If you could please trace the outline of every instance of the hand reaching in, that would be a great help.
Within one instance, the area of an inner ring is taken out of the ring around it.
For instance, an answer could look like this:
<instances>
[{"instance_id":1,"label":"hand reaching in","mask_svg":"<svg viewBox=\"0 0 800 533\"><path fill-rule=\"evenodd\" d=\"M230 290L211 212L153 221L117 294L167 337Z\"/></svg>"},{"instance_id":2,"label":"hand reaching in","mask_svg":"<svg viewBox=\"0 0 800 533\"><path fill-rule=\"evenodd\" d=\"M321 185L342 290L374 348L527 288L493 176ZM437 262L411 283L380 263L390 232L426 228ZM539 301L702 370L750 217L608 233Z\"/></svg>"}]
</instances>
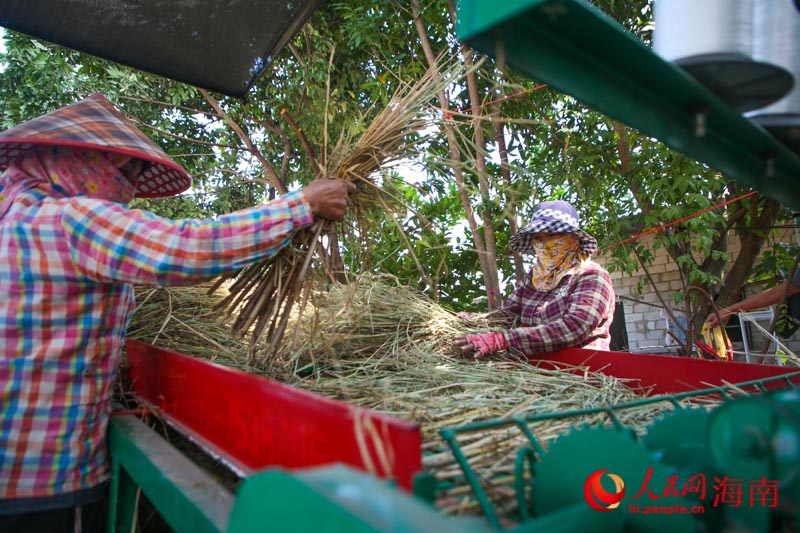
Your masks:
<instances>
[{"instance_id":1,"label":"hand reaching in","mask_svg":"<svg viewBox=\"0 0 800 533\"><path fill-rule=\"evenodd\" d=\"M461 347L462 352L473 351L476 359L487 354L505 350L508 346L506 339L502 332L489 332L478 334L469 334L455 338L455 344Z\"/></svg>"},{"instance_id":2,"label":"hand reaching in","mask_svg":"<svg viewBox=\"0 0 800 533\"><path fill-rule=\"evenodd\" d=\"M713 313L709 314L704 323L710 328L713 328L717 326L721 325L718 319L717 314L712 312ZM722 321L722 325L724 326L724 324L733 313L725 309L719 309L719 317Z\"/></svg>"}]
</instances>

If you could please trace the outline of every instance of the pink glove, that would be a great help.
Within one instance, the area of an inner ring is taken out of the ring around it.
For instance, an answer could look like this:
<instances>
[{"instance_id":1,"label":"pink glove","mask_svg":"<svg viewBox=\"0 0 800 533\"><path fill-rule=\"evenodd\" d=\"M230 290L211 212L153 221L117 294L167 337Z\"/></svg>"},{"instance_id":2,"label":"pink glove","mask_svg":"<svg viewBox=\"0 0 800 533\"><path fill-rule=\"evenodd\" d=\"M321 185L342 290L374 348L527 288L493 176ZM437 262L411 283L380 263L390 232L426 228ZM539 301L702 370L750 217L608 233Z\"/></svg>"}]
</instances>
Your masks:
<instances>
[{"instance_id":1,"label":"pink glove","mask_svg":"<svg viewBox=\"0 0 800 533\"><path fill-rule=\"evenodd\" d=\"M467 343L472 344L476 352L480 352L476 356L481 356L499 351L505 350L508 346L506 339L502 332L486 332L488 333L474 334L467 334L466 339Z\"/></svg>"}]
</instances>

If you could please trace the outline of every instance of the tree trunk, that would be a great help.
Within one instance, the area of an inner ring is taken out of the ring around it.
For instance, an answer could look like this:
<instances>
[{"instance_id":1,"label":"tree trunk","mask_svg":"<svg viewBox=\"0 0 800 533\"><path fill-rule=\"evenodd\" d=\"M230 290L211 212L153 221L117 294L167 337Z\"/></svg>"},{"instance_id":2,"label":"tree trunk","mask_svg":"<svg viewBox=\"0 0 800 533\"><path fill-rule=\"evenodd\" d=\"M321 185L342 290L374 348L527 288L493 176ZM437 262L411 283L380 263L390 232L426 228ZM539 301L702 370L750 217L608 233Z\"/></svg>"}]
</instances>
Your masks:
<instances>
[{"instance_id":1,"label":"tree trunk","mask_svg":"<svg viewBox=\"0 0 800 533\"><path fill-rule=\"evenodd\" d=\"M485 271L485 282L488 298L488 306L489 310L499 307L502 302L500 291L497 267L495 230L491 207L491 200L489 192L489 178L486 170L485 151L486 144L484 139L481 100L474 68L473 56L474 52L465 45L461 45L461 51L467 70L466 80L472 109L474 140L476 148L475 155L475 163L483 209L482 213L485 248L484 252L486 264L493 266Z\"/></svg>"},{"instance_id":2,"label":"tree trunk","mask_svg":"<svg viewBox=\"0 0 800 533\"><path fill-rule=\"evenodd\" d=\"M749 275L766 240L766 232L759 231L755 232L740 224L737 230L741 244L741 250L727 275L719 292L718 301L718 306L726 306L739 300L742 289ZM766 227L773 226L781 209L781 205L771 199L765 199L761 211L755 218L751 218L750 225L757 227Z\"/></svg>"},{"instance_id":3,"label":"tree trunk","mask_svg":"<svg viewBox=\"0 0 800 533\"><path fill-rule=\"evenodd\" d=\"M492 103L492 119L494 123L496 140L499 158L501 163L501 175L508 191L512 191L512 181L509 164L508 153L504 135L505 131L504 125L502 121L502 115L501 106L499 102ZM517 221L516 199L506 194L504 210L511 235L515 234L519 229ZM516 281L521 282L525 275L525 269L521 254L514 252L512 253Z\"/></svg>"},{"instance_id":4,"label":"tree trunk","mask_svg":"<svg viewBox=\"0 0 800 533\"><path fill-rule=\"evenodd\" d=\"M442 125L446 133L450 158L453 163L452 168L461 201L465 211L465 217L470 229L478 256L488 294L492 287L492 280L498 279L496 262L490 262L485 243L475 218L468 191L461 168L461 151L458 146L456 134L445 120ZM433 67L436 63L436 58L427 35L427 30L420 14L419 0L410 0L413 19L419 36L422 48L429 65ZM449 102L443 90L438 96L440 107L443 112L449 111ZM493 294L489 293L490 306L493 301ZM495 238L492 234L492 243ZM494 249L491 257L494 258Z\"/></svg>"},{"instance_id":5,"label":"tree trunk","mask_svg":"<svg viewBox=\"0 0 800 533\"><path fill-rule=\"evenodd\" d=\"M740 251L723 281L716 299L716 304L719 309L740 300L742 290L748 278L767 239L767 232L750 230L749 226L758 228L769 227L774 225L781 210L781 205L773 200L764 198L760 213L757 209L758 203L753 196L751 200L754 209L748 222L745 217L740 217L736 224L736 232L739 237L741 245ZM704 319L711 311L710 302L700 305L696 326L700 327ZM709 289L709 293L713 296L713 292Z\"/></svg>"}]
</instances>

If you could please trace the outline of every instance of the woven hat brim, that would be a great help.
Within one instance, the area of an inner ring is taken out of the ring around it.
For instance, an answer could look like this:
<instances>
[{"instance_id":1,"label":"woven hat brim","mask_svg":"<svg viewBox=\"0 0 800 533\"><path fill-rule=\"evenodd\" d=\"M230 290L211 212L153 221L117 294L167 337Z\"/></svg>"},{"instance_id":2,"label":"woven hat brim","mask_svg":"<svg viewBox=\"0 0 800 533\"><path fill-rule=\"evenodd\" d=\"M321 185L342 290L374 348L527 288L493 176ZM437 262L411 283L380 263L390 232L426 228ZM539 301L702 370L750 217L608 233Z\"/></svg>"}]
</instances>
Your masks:
<instances>
[{"instance_id":1,"label":"woven hat brim","mask_svg":"<svg viewBox=\"0 0 800 533\"><path fill-rule=\"evenodd\" d=\"M13 160L23 155L36 146L48 145L122 154L148 162L149 166L139 177L135 185L137 197L160 197L178 194L191 187L191 176L140 130L134 126L101 95L97 94L69 106L64 107L0 133L0 171L5 170Z\"/></svg>"},{"instance_id":2,"label":"woven hat brim","mask_svg":"<svg viewBox=\"0 0 800 533\"><path fill-rule=\"evenodd\" d=\"M588 256L596 253L598 246L596 239L588 233L580 228L576 227L561 220L545 218L537 218L510 238L509 245L512 251L522 253L533 254L535 251L533 244L533 234L540 233L568 233L577 235L579 239L581 253Z\"/></svg>"}]
</instances>

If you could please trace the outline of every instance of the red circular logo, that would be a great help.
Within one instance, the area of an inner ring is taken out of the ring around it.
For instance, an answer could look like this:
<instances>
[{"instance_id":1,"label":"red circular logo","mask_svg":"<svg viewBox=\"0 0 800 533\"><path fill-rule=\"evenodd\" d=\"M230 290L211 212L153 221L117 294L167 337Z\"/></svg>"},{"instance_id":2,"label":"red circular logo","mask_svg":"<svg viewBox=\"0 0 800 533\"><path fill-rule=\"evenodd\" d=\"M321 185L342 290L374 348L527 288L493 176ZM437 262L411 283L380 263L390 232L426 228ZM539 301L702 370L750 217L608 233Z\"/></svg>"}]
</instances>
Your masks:
<instances>
[{"instance_id":1,"label":"red circular logo","mask_svg":"<svg viewBox=\"0 0 800 533\"><path fill-rule=\"evenodd\" d=\"M591 474L586 480L584 487L584 495L586 501L593 509L604 512L617 508L624 497L625 491L624 483L621 477L615 474L607 473L607 470L598 470ZM601 483L604 474L614 483L615 489L613 492L609 492Z\"/></svg>"}]
</instances>

